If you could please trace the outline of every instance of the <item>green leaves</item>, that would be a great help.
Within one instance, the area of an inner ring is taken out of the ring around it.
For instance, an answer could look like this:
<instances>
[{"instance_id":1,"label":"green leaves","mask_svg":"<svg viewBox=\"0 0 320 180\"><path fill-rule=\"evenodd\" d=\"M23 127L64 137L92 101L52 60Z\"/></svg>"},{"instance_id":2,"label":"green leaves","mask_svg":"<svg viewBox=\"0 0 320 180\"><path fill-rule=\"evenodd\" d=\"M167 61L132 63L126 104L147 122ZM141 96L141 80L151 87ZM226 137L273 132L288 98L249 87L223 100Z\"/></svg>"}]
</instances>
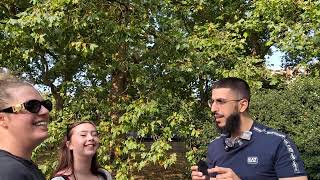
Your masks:
<instances>
[{"instance_id":1,"label":"green leaves","mask_svg":"<svg viewBox=\"0 0 320 180\"><path fill-rule=\"evenodd\" d=\"M285 53L287 62L305 64L310 70L310 75L319 77L319 63L308 65L308 61L319 59L319 4L311 1L282 0L240 1L225 0L221 1L195 0L175 1L118 1L52 0L12 1L0 2L0 65L15 70L45 89L50 90L55 103L56 110L53 114L50 130L51 137L35 151L35 158L49 160L40 162L47 175L52 171L52 163L57 159L45 153L55 149L68 122L78 120L92 120L98 124L101 135L100 162L107 168L116 174L117 179L129 179L134 177L134 172L155 164L168 168L176 161L176 154L169 152L172 140L179 139L186 142L188 162L194 163L205 154L207 144L217 135L213 128L212 118L205 102L210 96L210 87L212 82L222 77L234 76L246 79L255 91L272 88L280 89L285 87L282 77L272 76L265 66L265 57L271 53L270 46L276 47ZM282 130L287 128L283 124L295 118L284 113L275 113L282 121L272 125L281 125ZM277 104L276 109L283 109L291 104L284 99L283 104ZM312 117L310 111L305 111L302 122ZM308 167L312 167L317 163L309 158ZM293 95L291 98L298 102L303 101ZM314 134L317 129L311 128L308 132ZM154 141L148 144L145 139Z\"/></svg>"},{"instance_id":2,"label":"green leaves","mask_svg":"<svg viewBox=\"0 0 320 180\"><path fill-rule=\"evenodd\" d=\"M320 151L318 142L314 141L314 139L319 139L319 121L320 95L319 97L320 84L317 78L300 78L292 82L283 90L278 90L262 91L254 94L251 108L251 112L257 120L289 135L289 137L293 139L302 155L308 175L314 179L318 179L319 173L315 165L320 163L318 155Z\"/></svg>"}]
</instances>

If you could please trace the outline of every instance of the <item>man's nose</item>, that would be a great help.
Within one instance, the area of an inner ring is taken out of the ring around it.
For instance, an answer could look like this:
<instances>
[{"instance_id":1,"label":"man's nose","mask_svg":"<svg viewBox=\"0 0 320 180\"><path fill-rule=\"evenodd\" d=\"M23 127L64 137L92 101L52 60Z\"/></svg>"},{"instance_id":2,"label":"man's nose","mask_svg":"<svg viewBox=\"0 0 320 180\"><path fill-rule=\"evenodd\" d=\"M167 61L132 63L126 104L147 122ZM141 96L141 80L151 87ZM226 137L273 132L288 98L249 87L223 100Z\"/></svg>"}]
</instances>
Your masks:
<instances>
[{"instance_id":1,"label":"man's nose","mask_svg":"<svg viewBox=\"0 0 320 180\"><path fill-rule=\"evenodd\" d=\"M216 103L217 102L213 102L211 105L211 112L215 113L216 112L218 111L218 107Z\"/></svg>"}]
</instances>

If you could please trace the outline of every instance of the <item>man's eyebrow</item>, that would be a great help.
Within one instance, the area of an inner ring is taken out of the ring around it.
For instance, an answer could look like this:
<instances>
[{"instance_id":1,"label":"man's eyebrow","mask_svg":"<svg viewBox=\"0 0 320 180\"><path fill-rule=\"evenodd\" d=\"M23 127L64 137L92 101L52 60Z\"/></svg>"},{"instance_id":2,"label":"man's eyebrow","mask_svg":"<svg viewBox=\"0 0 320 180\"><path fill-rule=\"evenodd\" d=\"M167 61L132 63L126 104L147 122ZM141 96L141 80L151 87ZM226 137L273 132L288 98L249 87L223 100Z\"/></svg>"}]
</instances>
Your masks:
<instances>
[{"instance_id":1,"label":"man's eyebrow","mask_svg":"<svg viewBox=\"0 0 320 180\"><path fill-rule=\"evenodd\" d=\"M218 98L216 99L212 99L215 100L227 100L224 98Z\"/></svg>"}]
</instances>

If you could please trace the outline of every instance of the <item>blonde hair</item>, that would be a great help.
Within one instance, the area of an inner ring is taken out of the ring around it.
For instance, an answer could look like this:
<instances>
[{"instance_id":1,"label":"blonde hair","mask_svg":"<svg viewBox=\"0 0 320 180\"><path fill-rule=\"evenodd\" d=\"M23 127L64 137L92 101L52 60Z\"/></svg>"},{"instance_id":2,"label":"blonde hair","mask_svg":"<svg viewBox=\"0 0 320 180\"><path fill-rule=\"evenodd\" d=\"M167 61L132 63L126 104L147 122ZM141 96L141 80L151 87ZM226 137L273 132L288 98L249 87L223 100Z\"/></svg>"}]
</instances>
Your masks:
<instances>
[{"instance_id":1,"label":"blonde hair","mask_svg":"<svg viewBox=\"0 0 320 180\"><path fill-rule=\"evenodd\" d=\"M6 68L0 67L0 109L2 109L5 107L6 107L8 101L11 97L10 91L9 93L6 89L13 88L24 86L28 86L33 87L29 82L22 80L16 77Z\"/></svg>"}]
</instances>

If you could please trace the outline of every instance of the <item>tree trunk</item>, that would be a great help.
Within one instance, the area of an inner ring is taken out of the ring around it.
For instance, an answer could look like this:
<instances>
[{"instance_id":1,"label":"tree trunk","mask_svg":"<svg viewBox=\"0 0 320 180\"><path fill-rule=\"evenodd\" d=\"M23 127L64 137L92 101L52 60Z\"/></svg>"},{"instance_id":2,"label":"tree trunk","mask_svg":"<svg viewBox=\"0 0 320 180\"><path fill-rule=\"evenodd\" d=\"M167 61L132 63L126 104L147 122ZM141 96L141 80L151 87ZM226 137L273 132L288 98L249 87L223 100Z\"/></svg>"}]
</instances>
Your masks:
<instances>
[{"instance_id":1,"label":"tree trunk","mask_svg":"<svg viewBox=\"0 0 320 180\"><path fill-rule=\"evenodd\" d=\"M115 70L112 74L112 84L110 96L111 103L113 111L111 113L111 117L113 124L117 125L118 123L119 125L119 119L122 113L120 109L117 108L117 104L121 102L122 97L126 95L127 81L127 72L122 70Z\"/></svg>"}]
</instances>

